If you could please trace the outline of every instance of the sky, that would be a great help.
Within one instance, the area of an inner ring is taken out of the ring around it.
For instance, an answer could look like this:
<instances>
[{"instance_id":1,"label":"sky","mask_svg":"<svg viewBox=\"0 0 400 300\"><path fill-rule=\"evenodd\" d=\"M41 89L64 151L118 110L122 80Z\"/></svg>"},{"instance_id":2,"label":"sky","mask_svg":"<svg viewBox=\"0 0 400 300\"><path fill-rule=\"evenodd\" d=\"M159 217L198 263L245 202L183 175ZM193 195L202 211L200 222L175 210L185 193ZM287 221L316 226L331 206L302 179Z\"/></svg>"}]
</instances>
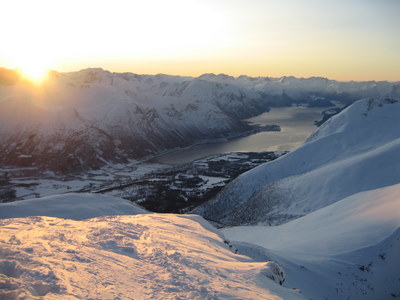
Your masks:
<instances>
[{"instance_id":1,"label":"sky","mask_svg":"<svg viewBox=\"0 0 400 300\"><path fill-rule=\"evenodd\" d=\"M51 69L64 72L78 70L90 67L99 67L115 72L131 72L141 74L164 74L197 76L206 73L223 73L235 76L241 75L278 77L291 75L299 77L321 76L339 80L383 80L396 81L400 79L400 0L167 0L95 0L15 0L0 2L0 26L1 30L0 67L17 68L32 72L45 69Z\"/></svg>"}]
</instances>

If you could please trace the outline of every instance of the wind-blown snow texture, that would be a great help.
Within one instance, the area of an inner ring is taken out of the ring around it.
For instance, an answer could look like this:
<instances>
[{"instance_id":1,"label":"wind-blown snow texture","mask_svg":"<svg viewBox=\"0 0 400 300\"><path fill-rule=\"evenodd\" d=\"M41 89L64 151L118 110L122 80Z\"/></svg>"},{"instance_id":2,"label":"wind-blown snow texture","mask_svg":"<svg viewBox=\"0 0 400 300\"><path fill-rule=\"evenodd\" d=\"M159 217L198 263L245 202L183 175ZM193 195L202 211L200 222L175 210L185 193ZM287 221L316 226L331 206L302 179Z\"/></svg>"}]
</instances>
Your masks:
<instances>
[{"instance_id":1,"label":"wind-blown snow texture","mask_svg":"<svg viewBox=\"0 0 400 300\"><path fill-rule=\"evenodd\" d=\"M0 221L0 299L30 299L37 296L47 299L273 299L303 299L299 294L279 285L284 276L279 266L272 262L256 262L245 256L233 253L220 235L208 223L198 216L189 216L146 214L145 215L104 217L81 221L77 221L47 217L32 217L21 219L6 219Z\"/></svg>"},{"instance_id":2,"label":"wind-blown snow texture","mask_svg":"<svg viewBox=\"0 0 400 300\"><path fill-rule=\"evenodd\" d=\"M277 160L264 164L242 175L225 187L217 197L194 211L208 219L217 221L225 225L280 224L305 215L356 193L400 183L400 162L398 158L400 151L400 101L386 98L369 98L357 102L323 124L301 147Z\"/></svg>"},{"instance_id":3,"label":"wind-blown snow texture","mask_svg":"<svg viewBox=\"0 0 400 300\"><path fill-rule=\"evenodd\" d=\"M130 158L139 158L169 149L188 145L206 139L232 135L249 129L249 125L241 121L244 118L256 115L265 111L272 105L285 106L296 105L329 106L333 103L347 104L366 96L382 96L400 99L400 83L378 82L338 82L322 78L297 79L293 77L271 78L254 78L243 76L236 78L224 75L205 74L197 78L162 75L138 75L130 73L119 74L97 69L88 69L77 72L69 73L54 73L53 78L39 89L26 84L0 85L0 163L4 165L34 166L59 172L71 172L97 168L109 162L125 162Z\"/></svg>"}]
</instances>

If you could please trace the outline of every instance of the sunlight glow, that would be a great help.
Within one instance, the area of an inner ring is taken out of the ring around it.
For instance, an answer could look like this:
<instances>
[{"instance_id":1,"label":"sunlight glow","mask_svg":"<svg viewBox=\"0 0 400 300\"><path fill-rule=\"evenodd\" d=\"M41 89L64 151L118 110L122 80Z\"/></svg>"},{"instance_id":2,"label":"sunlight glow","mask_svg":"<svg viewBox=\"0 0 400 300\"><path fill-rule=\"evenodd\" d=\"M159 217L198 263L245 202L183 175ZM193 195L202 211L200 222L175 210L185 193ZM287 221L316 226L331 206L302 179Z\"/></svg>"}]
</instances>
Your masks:
<instances>
[{"instance_id":1,"label":"sunlight glow","mask_svg":"<svg viewBox=\"0 0 400 300\"><path fill-rule=\"evenodd\" d=\"M3 15L0 19L0 27L9 29L2 32L2 46L0 50L0 66L11 68L20 68L32 78L41 78L45 68L61 71L71 71L91 67L100 67L116 72L161 73L196 76L208 72L227 73L231 75L274 76L292 75L299 76L325 76L333 79L350 80L385 79L398 80L400 63L400 39L396 38L400 22L397 14L400 2L392 0L372 1L359 0L326 2L317 0L291 0L283 1L261 0L169 0L116 0L112 2L105 0L59 0L14 0L5 2L2 7Z\"/></svg>"},{"instance_id":2,"label":"sunlight glow","mask_svg":"<svg viewBox=\"0 0 400 300\"><path fill-rule=\"evenodd\" d=\"M34 64L24 66L24 67L18 69L24 78L34 83L40 83L46 80L47 79L49 70L41 65L37 65L33 63Z\"/></svg>"},{"instance_id":3,"label":"sunlight glow","mask_svg":"<svg viewBox=\"0 0 400 300\"><path fill-rule=\"evenodd\" d=\"M25 51L26 47L22 46L18 48L9 56L9 60L11 64L11 67L19 71L23 79L32 83L39 84L43 82L48 78L49 70L54 69L52 63L53 59L49 53L44 48L48 46L42 43L41 47L34 47L28 51Z\"/></svg>"}]
</instances>

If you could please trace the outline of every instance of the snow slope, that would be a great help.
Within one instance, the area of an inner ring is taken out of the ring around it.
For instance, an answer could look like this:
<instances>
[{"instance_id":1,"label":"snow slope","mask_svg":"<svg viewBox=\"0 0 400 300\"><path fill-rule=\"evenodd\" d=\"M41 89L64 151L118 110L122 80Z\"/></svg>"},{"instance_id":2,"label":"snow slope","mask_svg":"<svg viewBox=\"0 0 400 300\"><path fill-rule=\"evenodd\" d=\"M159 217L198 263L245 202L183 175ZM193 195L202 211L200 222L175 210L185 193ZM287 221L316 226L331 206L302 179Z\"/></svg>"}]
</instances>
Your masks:
<instances>
[{"instance_id":1,"label":"snow slope","mask_svg":"<svg viewBox=\"0 0 400 300\"><path fill-rule=\"evenodd\" d=\"M293 251L306 254L333 255L349 252L377 244L388 237L400 227L400 184L387 187L358 193L287 223L277 226L244 226L222 229L223 233L230 239L256 244L272 250L285 251Z\"/></svg>"},{"instance_id":2,"label":"snow slope","mask_svg":"<svg viewBox=\"0 0 400 300\"><path fill-rule=\"evenodd\" d=\"M9 299L32 298L36 296L42 299L285 299L304 299L298 293L283 287L276 281L283 280L283 274L279 266L271 261L256 262L245 256L233 253L220 235L205 221L197 216L147 214L143 215L104 217L81 221L77 221L47 217L35 217L1 220L0 234L0 298Z\"/></svg>"},{"instance_id":3,"label":"snow slope","mask_svg":"<svg viewBox=\"0 0 400 300\"><path fill-rule=\"evenodd\" d=\"M15 84L2 84L0 71L0 163L9 165L30 166L66 173L98 168L109 162L125 162L130 158L140 158L173 148L185 146L207 139L232 135L248 130L250 126L240 120L263 113L271 105L280 106L302 105L315 106L330 106L334 103L344 105L366 96L379 96L400 99L400 83L380 82L338 82L322 78L296 78L292 77L272 78L254 78L243 76L236 78L225 75L206 74L196 78L162 75L140 75L129 73L113 73L99 69L86 69L78 72L64 73L53 72L52 79L39 88L25 83Z\"/></svg>"},{"instance_id":4,"label":"snow slope","mask_svg":"<svg viewBox=\"0 0 400 300\"><path fill-rule=\"evenodd\" d=\"M400 182L400 164L398 157L400 150L400 101L383 98L373 99L369 98L357 102L323 124L301 147L277 160L262 165L242 175L228 185L212 200L193 211L210 220L214 220L228 226L266 224L280 224L322 208L354 194L360 192L396 184Z\"/></svg>"},{"instance_id":5,"label":"snow slope","mask_svg":"<svg viewBox=\"0 0 400 300\"><path fill-rule=\"evenodd\" d=\"M269 259L278 262L285 270L287 278L287 283L300 289L305 297L311 299L330 299L334 300L349 299L392 299L400 296L400 196L400 184L370 191L358 193L288 223L277 226L248 226L227 228L222 230L225 236L232 240L242 242L236 244L240 253L244 253L256 259ZM245 243L262 246L258 248Z\"/></svg>"},{"instance_id":6,"label":"snow slope","mask_svg":"<svg viewBox=\"0 0 400 300\"><path fill-rule=\"evenodd\" d=\"M67 194L58 195L7 203L0 203L0 219L11 218L22 218L32 216L45 216L63 218L77 220L81 220L95 217L115 215L132 215L148 213L147 211L139 207L135 204L126 200L107 195L83 193L71 193Z\"/></svg>"}]
</instances>

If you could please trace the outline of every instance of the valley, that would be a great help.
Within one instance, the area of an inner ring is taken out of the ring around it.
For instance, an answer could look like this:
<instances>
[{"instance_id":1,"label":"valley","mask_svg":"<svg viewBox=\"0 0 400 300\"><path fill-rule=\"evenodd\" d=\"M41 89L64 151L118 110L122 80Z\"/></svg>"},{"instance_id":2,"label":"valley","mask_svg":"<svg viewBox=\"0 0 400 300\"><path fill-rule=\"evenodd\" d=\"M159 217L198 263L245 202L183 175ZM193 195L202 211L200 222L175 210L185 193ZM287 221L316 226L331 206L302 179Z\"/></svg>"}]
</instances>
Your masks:
<instances>
[{"instance_id":1,"label":"valley","mask_svg":"<svg viewBox=\"0 0 400 300\"><path fill-rule=\"evenodd\" d=\"M231 153L208 156L189 163L178 165L171 168L166 168L147 174L138 180L124 183L120 185L115 185L98 190L93 192L98 193L108 194L132 201L150 211L155 212L184 213L189 212L197 206L209 200L214 196L229 182L241 174L259 165L282 156L286 152L263 152L259 153L251 152L237 152Z\"/></svg>"},{"instance_id":2,"label":"valley","mask_svg":"<svg viewBox=\"0 0 400 300\"><path fill-rule=\"evenodd\" d=\"M104 193L123 198L139 204L150 211L181 213L187 212L210 199L228 183L241 174L261 164L275 159L286 153L304 141L316 127L314 123L322 118L322 113L328 109L324 107L313 107L295 106L293 107L278 107L252 118L243 120L254 129L243 134L235 133L240 137L217 139L189 147L167 151L164 155L157 155L150 159L138 160L131 160L126 163L110 163L97 170L92 170L76 174L62 174L46 171L33 167L17 168L13 167L4 167L0 169L3 179L0 183L0 193L3 202L27 199L72 192L87 192Z\"/></svg>"},{"instance_id":3,"label":"valley","mask_svg":"<svg viewBox=\"0 0 400 300\"><path fill-rule=\"evenodd\" d=\"M210 199L226 184L241 174L261 164L275 159L285 154L284 150L274 152L238 152L212 155L192 162L175 165L146 162L134 162L124 165L112 165L78 175L62 176L48 172L40 178L28 173L35 171L28 168L2 168L3 179L0 183L0 193L2 202L8 202L36 198L53 195L76 192L83 193L98 193L111 195L132 201L153 212L165 212L182 213L187 212Z\"/></svg>"},{"instance_id":4,"label":"valley","mask_svg":"<svg viewBox=\"0 0 400 300\"><path fill-rule=\"evenodd\" d=\"M180 149L176 151L170 151L166 154L158 156L151 161L161 163L174 164L187 163L206 156L234 152L257 152L280 151L290 151L301 145L312 132L317 128L315 122L319 123L322 122L324 112L330 110L330 108L322 107L295 106L291 107L273 107L269 111L243 121L260 130L251 134L247 134L226 140L202 143L185 149ZM270 130L271 123L279 126L279 130ZM340 110L340 107L334 107Z\"/></svg>"}]
</instances>

